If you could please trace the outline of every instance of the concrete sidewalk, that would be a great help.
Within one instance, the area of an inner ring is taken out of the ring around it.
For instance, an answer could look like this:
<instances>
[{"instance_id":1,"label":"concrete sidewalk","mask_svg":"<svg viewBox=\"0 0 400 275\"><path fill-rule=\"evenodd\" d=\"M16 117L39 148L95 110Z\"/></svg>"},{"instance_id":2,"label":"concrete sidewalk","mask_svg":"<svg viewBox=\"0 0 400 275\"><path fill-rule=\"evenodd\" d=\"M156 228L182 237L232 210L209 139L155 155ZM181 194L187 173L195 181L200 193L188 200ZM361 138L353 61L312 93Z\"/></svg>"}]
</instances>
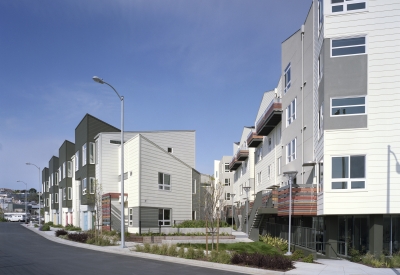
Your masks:
<instances>
[{"instance_id":1,"label":"concrete sidewalk","mask_svg":"<svg viewBox=\"0 0 400 275\"><path fill-rule=\"evenodd\" d=\"M283 275L343 275L400 275L400 269L382 268L373 268L344 260L340 260L320 259L316 261L318 263L309 263L295 262L295 269L287 272L272 271L268 270L231 265L221 264L195 260L191 260L173 257L157 255L132 251L131 250L138 243L130 242L125 242L126 248L122 248L119 246L110 246L104 247L80 243L70 241L55 237L55 231L40 231L32 226L23 224L23 226L49 240L62 244L103 252L150 259L183 264L201 267L236 272L246 274ZM234 231L233 233L240 242L251 242L245 233Z\"/></svg>"}]
</instances>

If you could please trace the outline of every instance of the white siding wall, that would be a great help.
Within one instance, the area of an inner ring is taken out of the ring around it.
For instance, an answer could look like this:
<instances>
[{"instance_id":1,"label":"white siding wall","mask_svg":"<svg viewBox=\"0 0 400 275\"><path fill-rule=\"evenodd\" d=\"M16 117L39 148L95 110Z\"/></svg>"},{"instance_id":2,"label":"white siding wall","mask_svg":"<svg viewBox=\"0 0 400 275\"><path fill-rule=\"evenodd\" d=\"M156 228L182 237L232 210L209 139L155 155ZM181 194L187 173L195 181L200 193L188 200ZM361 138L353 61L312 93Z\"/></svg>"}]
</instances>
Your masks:
<instances>
[{"instance_id":1,"label":"white siding wall","mask_svg":"<svg viewBox=\"0 0 400 275\"><path fill-rule=\"evenodd\" d=\"M396 168L396 156L400 161L400 111L400 64L399 60L400 56L400 2L396 0L379 1L375 0L368 0L368 11L341 15L330 15L325 17L325 36L329 38L361 34L367 34L368 72L368 94L367 103L368 129L325 131L325 141L324 173L325 179L324 214L400 213L400 175ZM367 178L365 190L353 191L338 191L330 190L331 166L331 157L335 155L347 155L349 154L366 154L366 174ZM388 151L388 146L391 146L391 152ZM325 8L330 3L326 1Z\"/></svg>"},{"instance_id":2,"label":"white siding wall","mask_svg":"<svg viewBox=\"0 0 400 275\"><path fill-rule=\"evenodd\" d=\"M174 158L174 157L158 148L143 138L141 138L141 149L140 147L141 162L140 173L141 177L140 181L141 189L140 191L141 207L172 208L172 220L190 220L192 212L192 169ZM158 181L158 173L161 172L171 175L171 191L159 190Z\"/></svg>"},{"instance_id":3,"label":"white siding wall","mask_svg":"<svg viewBox=\"0 0 400 275\"><path fill-rule=\"evenodd\" d=\"M128 174L128 178L124 180L124 192L128 194L128 207L133 207L139 205L139 179L140 175L139 166L139 157L140 139L138 135L127 142L126 143L124 149L125 156L124 169Z\"/></svg>"}]
</instances>

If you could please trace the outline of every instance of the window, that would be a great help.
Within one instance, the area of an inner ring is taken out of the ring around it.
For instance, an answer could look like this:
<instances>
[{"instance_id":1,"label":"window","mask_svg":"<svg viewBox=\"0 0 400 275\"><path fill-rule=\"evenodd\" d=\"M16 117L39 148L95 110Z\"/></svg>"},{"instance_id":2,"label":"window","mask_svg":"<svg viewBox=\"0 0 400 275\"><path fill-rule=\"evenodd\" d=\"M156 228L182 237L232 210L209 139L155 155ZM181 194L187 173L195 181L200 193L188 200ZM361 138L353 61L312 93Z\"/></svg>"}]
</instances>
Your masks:
<instances>
[{"instance_id":1,"label":"window","mask_svg":"<svg viewBox=\"0 0 400 275\"><path fill-rule=\"evenodd\" d=\"M57 182L59 183L60 181L61 183L62 177L61 165L58 170L58 176L57 174L58 180Z\"/></svg>"},{"instance_id":2,"label":"window","mask_svg":"<svg viewBox=\"0 0 400 275\"><path fill-rule=\"evenodd\" d=\"M75 171L78 171L79 169L79 152L78 150L75 154Z\"/></svg>"},{"instance_id":3,"label":"window","mask_svg":"<svg viewBox=\"0 0 400 275\"><path fill-rule=\"evenodd\" d=\"M267 179L270 180L271 176L271 165L269 165L267 169Z\"/></svg>"},{"instance_id":4,"label":"window","mask_svg":"<svg viewBox=\"0 0 400 275\"><path fill-rule=\"evenodd\" d=\"M46 181L45 186L46 184L46 192L49 192L49 181Z\"/></svg>"},{"instance_id":5,"label":"window","mask_svg":"<svg viewBox=\"0 0 400 275\"><path fill-rule=\"evenodd\" d=\"M268 137L268 148L269 152L272 151L272 137Z\"/></svg>"},{"instance_id":6,"label":"window","mask_svg":"<svg viewBox=\"0 0 400 275\"><path fill-rule=\"evenodd\" d=\"M287 159L287 163L289 163L294 160L296 159L296 142L297 138L296 138L290 142L286 145Z\"/></svg>"},{"instance_id":7,"label":"window","mask_svg":"<svg viewBox=\"0 0 400 275\"><path fill-rule=\"evenodd\" d=\"M59 176L58 178L59 173L57 172L55 172L54 175L55 179L54 177L54 185L57 186L58 186L59 180Z\"/></svg>"},{"instance_id":8,"label":"window","mask_svg":"<svg viewBox=\"0 0 400 275\"><path fill-rule=\"evenodd\" d=\"M66 200L66 194L67 196L66 192L66 188L63 188L62 190L63 196L63 200Z\"/></svg>"},{"instance_id":9,"label":"window","mask_svg":"<svg viewBox=\"0 0 400 275\"><path fill-rule=\"evenodd\" d=\"M366 1L364 0L363 1L357 0L331 0L331 12L334 13L350 12L354 11L365 10L366 8Z\"/></svg>"},{"instance_id":10,"label":"window","mask_svg":"<svg viewBox=\"0 0 400 275\"><path fill-rule=\"evenodd\" d=\"M358 155L356 156L348 156L332 157L332 189L365 189L365 155Z\"/></svg>"},{"instance_id":11,"label":"window","mask_svg":"<svg viewBox=\"0 0 400 275\"><path fill-rule=\"evenodd\" d=\"M277 175L281 175L282 171L281 170L281 159L283 158L279 157L277 160Z\"/></svg>"},{"instance_id":12,"label":"window","mask_svg":"<svg viewBox=\"0 0 400 275\"><path fill-rule=\"evenodd\" d=\"M89 163L91 164L95 164L95 143L91 142L89 144Z\"/></svg>"},{"instance_id":13,"label":"window","mask_svg":"<svg viewBox=\"0 0 400 275\"><path fill-rule=\"evenodd\" d=\"M72 188L70 187L68 187L68 200L72 200Z\"/></svg>"},{"instance_id":14,"label":"window","mask_svg":"<svg viewBox=\"0 0 400 275\"><path fill-rule=\"evenodd\" d=\"M332 98L331 101L331 116L356 115L365 114L366 114L366 100L365 96L361 97L357 97L337 98Z\"/></svg>"},{"instance_id":15,"label":"window","mask_svg":"<svg viewBox=\"0 0 400 275\"><path fill-rule=\"evenodd\" d=\"M171 210L169 209L159 209L159 225L164 226L170 226L171 224Z\"/></svg>"},{"instance_id":16,"label":"window","mask_svg":"<svg viewBox=\"0 0 400 275\"><path fill-rule=\"evenodd\" d=\"M192 220L196 220L196 211L192 211Z\"/></svg>"},{"instance_id":17,"label":"window","mask_svg":"<svg viewBox=\"0 0 400 275\"><path fill-rule=\"evenodd\" d=\"M89 190L90 194L94 194L95 192L96 186L95 182L95 178L91 177L90 176L89 183Z\"/></svg>"},{"instance_id":18,"label":"window","mask_svg":"<svg viewBox=\"0 0 400 275\"><path fill-rule=\"evenodd\" d=\"M225 178L225 186L230 186L230 178Z\"/></svg>"},{"instance_id":19,"label":"window","mask_svg":"<svg viewBox=\"0 0 400 275\"><path fill-rule=\"evenodd\" d=\"M67 164L67 177L71 178L72 176L72 161L68 161Z\"/></svg>"},{"instance_id":20,"label":"window","mask_svg":"<svg viewBox=\"0 0 400 275\"><path fill-rule=\"evenodd\" d=\"M229 163L225 163L224 165L225 169L225 172L230 172L229 165Z\"/></svg>"},{"instance_id":21,"label":"window","mask_svg":"<svg viewBox=\"0 0 400 275\"><path fill-rule=\"evenodd\" d=\"M230 200L230 193L225 193L225 200Z\"/></svg>"},{"instance_id":22,"label":"window","mask_svg":"<svg viewBox=\"0 0 400 275\"><path fill-rule=\"evenodd\" d=\"M172 147L168 147L167 150L168 153L173 153L173 148Z\"/></svg>"},{"instance_id":23,"label":"window","mask_svg":"<svg viewBox=\"0 0 400 275\"><path fill-rule=\"evenodd\" d=\"M291 85L291 70L290 63L289 63L284 72L284 78L285 84L284 82L285 86L284 93L286 93L290 87Z\"/></svg>"},{"instance_id":24,"label":"window","mask_svg":"<svg viewBox=\"0 0 400 275\"><path fill-rule=\"evenodd\" d=\"M129 208L129 217L128 218L129 222L129 226L133 226L133 208Z\"/></svg>"},{"instance_id":25,"label":"window","mask_svg":"<svg viewBox=\"0 0 400 275\"><path fill-rule=\"evenodd\" d=\"M66 177L66 162L64 162L62 166L62 178L65 179Z\"/></svg>"},{"instance_id":26,"label":"window","mask_svg":"<svg viewBox=\"0 0 400 275\"><path fill-rule=\"evenodd\" d=\"M363 37L358 37L339 39L332 39L331 42L331 55L332 57L343 56L353 55L364 54L366 53L366 38L365 36Z\"/></svg>"},{"instance_id":27,"label":"window","mask_svg":"<svg viewBox=\"0 0 400 275\"><path fill-rule=\"evenodd\" d=\"M324 107L323 109L324 103L325 102L322 102L320 108L318 116L318 138L322 137L323 133L323 113Z\"/></svg>"},{"instance_id":28,"label":"window","mask_svg":"<svg viewBox=\"0 0 400 275\"><path fill-rule=\"evenodd\" d=\"M158 173L158 181L159 189L162 190L170 190L171 186L170 181L170 175L162 173Z\"/></svg>"},{"instance_id":29,"label":"window","mask_svg":"<svg viewBox=\"0 0 400 275\"><path fill-rule=\"evenodd\" d=\"M58 195L60 194L56 193L55 194L55 203L58 203Z\"/></svg>"},{"instance_id":30,"label":"window","mask_svg":"<svg viewBox=\"0 0 400 275\"><path fill-rule=\"evenodd\" d=\"M240 191L240 195L243 195L243 185L240 185L239 187Z\"/></svg>"},{"instance_id":31,"label":"window","mask_svg":"<svg viewBox=\"0 0 400 275\"><path fill-rule=\"evenodd\" d=\"M286 123L286 127L290 125L296 118L296 97L289 105L286 109L286 115L287 119Z\"/></svg>"},{"instance_id":32,"label":"window","mask_svg":"<svg viewBox=\"0 0 400 275\"><path fill-rule=\"evenodd\" d=\"M319 192L322 193L323 191L323 163L322 161L318 163L319 176L318 180L319 188Z\"/></svg>"},{"instance_id":33,"label":"window","mask_svg":"<svg viewBox=\"0 0 400 275\"><path fill-rule=\"evenodd\" d=\"M256 157L255 162L257 163L262 160L263 155L262 154L262 147L260 147L256 149Z\"/></svg>"},{"instance_id":34,"label":"window","mask_svg":"<svg viewBox=\"0 0 400 275\"><path fill-rule=\"evenodd\" d=\"M86 195L87 191L87 178L84 178L82 181L82 194L85 195Z\"/></svg>"},{"instance_id":35,"label":"window","mask_svg":"<svg viewBox=\"0 0 400 275\"><path fill-rule=\"evenodd\" d=\"M320 81L322 79L323 73L323 57L322 52L321 52L318 58L318 80Z\"/></svg>"},{"instance_id":36,"label":"window","mask_svg":"<svg viewBox=\"0 0 400 275\"><path fill-rule=\"evenodd\" d=\"M262 182L262 173L261 170L258 174L257 172L257 186L259 186Z\"/></svg>"},{"instance_id":37,"label":"window","mask_svg":"<svg viewBox=\"0 0 400 275\"><path fill-rule=\"evenodd\" d=\"M192 182L192 194L196 194L196 179L193 179Z\"/></svg>"},{"instance_id":38,"label":"window","mask_svg":"<svg viewBox=\"0 0 400 275\"><path fill-rule=\"evenodd\" d=\"M87 162L87 150L86 152L87 147L86 142L82 147L82 166L85 166Z\"/></svg>"},{"instance_id":39,"label":"window","mask_svg":"<svg viewBox=\"0 0 400 275\"><path fill-rule=\"evenodd\" d=\"M46 198L46 201L45 206L48 207L49 207L50 203L49 202L49 198Z\"/></svg>"}]
</instances>

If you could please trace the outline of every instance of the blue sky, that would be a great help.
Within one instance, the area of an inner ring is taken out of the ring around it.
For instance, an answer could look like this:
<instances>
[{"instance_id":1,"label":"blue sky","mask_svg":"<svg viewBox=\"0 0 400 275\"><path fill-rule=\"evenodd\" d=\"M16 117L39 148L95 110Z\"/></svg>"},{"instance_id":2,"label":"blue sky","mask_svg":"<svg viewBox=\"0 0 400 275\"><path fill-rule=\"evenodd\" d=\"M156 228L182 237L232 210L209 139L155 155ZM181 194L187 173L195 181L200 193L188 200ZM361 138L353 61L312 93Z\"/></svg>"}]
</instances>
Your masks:
<instances>
[{"instance_id":1,"label":"blue sky","mask_svg":"<svg viewBox=\"0 0 400 275\"><path fill-rule=\"evenodd\" d=\"M24 164L31 161L42 168L47 166L52 155L58 155L58 150L65 139L74 142L74 130L85 114L89 113L110 124L120 128L120 101L109 87L95 83L91 78L96 75L113 85L125 99L125 130L196 130L196 169L203 173L213 174L213 161L225 155L232 155L232 143L239 140L243 127L253 125L263 92L276 87L281 71L281 42L298 30L305 19L311 5L311 0L254 0L250 1L226 0L80 0L56 1L48 0L30 1L0 1L0 76L1 82L0 113L0 187L23 189L25 185L15 182L19 179L28 183L28 188L38 188L38 169Z\"/></svg>"}]
</instances>

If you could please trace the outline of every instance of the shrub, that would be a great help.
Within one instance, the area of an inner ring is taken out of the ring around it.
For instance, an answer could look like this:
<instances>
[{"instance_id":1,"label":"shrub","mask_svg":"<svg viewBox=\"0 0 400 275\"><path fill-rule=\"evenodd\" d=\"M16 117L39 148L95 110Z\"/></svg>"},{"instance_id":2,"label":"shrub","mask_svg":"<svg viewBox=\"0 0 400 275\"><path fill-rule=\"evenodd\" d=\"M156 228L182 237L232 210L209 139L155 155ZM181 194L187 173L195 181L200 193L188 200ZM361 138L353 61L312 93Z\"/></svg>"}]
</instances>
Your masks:
<instances>
[{"instance_id":1,"label":"shrub","mask_svg":"<svg viewBox=\"0 0 400 275\"><path fill-rule=\"evenodd\" d=\"M218 263L227 264L231 263L231 258L232 258L231 254L230 254L224 250L218 253L217 260Z\"/></svg>"},{"instance_id":2,"label":"shrub","mask_svg":"<svg viewBox=\"0 0 400 275\"><path fill-rule=\"evenodd\" d=\"M159 254L162 255L167 255L168 253L168 244L162 244L159 248Z\"/></svg>"},{"instance_id":3,"label":"shrub","mask_svg":"<svg viewBox=\"0 0 400 275\"><path fill-rule=\"evenodd\" d=\"M177 225L172 226L174 227L177 228L205 228L206 226L206 222L203 220L186 220ZM232 225L230 225L224 221L220 221L219 223L219 227L229 227ZM215 226L216 228L217 224L215 221Z\"/></svg>"},{"instance_id":4,"label":"shrub","mask_svg":"<svg viewBox=\"0 0 400 275\"><path fill-rule=\"evenodd\" d=\"M53 226L53 222L49 221L50 222L44 223L50 226Z\"/></svg>"},{"instance_id":5,"label":"shrub","mask_svg":"<svg viewBox=\"0 0 400 275\"><path fill-rule=\"evenodd\" d=\"M292 255L291 258L292 260L296 261L304 257L304 254L302 250L295 250Z\"/></svg>"},{"instance_id":6,"label":"shrub","mask_svg":"<svg viewBox=\"0 0 400 275\"><path fill-rule=\"evenodd\" d=\"M303 258L302 261L308 263L313 263L314 261L313 256L314 255L310 254L309 255Z\"/></svg>"},{"instance_id":7,"label":"shrub","mask_svg":"<svg viewBox=\"0 0 400 275\"><path fill-rule=\"evenodd\" d=\"M353 248L350 248L349 250L350 260L353 262L360 262L362 260L362 256L360 252L360 251L357 250Z\"/></svg>"},{"instance_id":8,"label":"shrub","mask_svg":"<svg viewBox=\"0 0 400 275\"><path fill-rule=\"evenodd\" d=\"M187 259L195 259L195 251L193 247L189 247L186 252L184 257Z\"/></svg>"},{"instance_id":9,"label":"shrub","mask_svg":"<svg viewBox=\"0 0 400 275\"><path fill-rule=\"evenodd\" d=\"M34 224L35 229L36 228L40 226L38 224Z\"/></svg>"},{"instance_id":10,"label":"shrub","mask_svg":"<svg viewBox=\"0 0 400 275\"><path fill-rule=\"evenodd\" d=\"M277 237L273 237L270 235L266 235L264 236L260 236L260 241L261 241L274 247L278 249L282 252L283 252L287 251L288 245L288 241L284 239Z\"/></svg>"},{"instance_id":11,"label":"shrub","mask_svg":"<svg viewBox=\"0 0 400 275\"><path fill-rule=\"evenodd\" d=\"M71 224L67 224L65 227L65 230L70 231L81 231L81 228L80 227L76 227Z\"/></svg>"},{"instance_id":12,"label":"shrub","mask_svg":"<svg viewBox=\"0 0 400 275\"><path fill-rule=\"evenodd\" d=\"M160 249L158 245L156 244L152 245L151 244L150 253L155 254L159 254Z\"/></svg>"},{"instance_id":13,"label":"shrub","mask_svg":"<svg viewBox=\"0 0 400 275\"><path fill-rule=\"evenodd\" d=\"M144 252L144 247L141 245L137 244L136 246L135 244L135 251L138 252Z\"/></svg>"},{"instance_id":14,"label":"shrub","mask_svg":"<svg viewBox=\"0 0 400 275\"><path fill-rule=\"evenodd\" d=\"M89 237L87 233L70 233L67 235L69 240L75 241L77 242L86 243L87 239L88 241L88 237Z\"/></svg>"},{"instance_id":15,"label":"shrub","mask_svg":"<svg viewBox=\"0 0 400 275\"><path fill-rule=\"evenodd\" d=\"M148 253L150 253L151 247L152 246L148 243L145 243L143 247L143 252Z\"/></svg>"},{"instance_id":16,"label":"shrub","mask_svg":"<svg viewBox=\"0 0 400 275\"><path fill-rule=\"evenodd\" d=\"M41 231L50 231L50 226L47 224L42 225L39 229Z\"/></svg>"},{"instance_id":17,"label":"shrub","mask_svg":"<svg viewBox=\"0 0 400 275\"><path fill-rule=\"evenodd\" d=\"M51 227L58 228L65 228L60 224L56 224L58 225L52 224Z\"/></svg>"},{"instance_id":18,"label":"shrub","mask_svg":"<svg viewBox=\"0 0 400 275\"><path fill-rule=\"evenodd\" d=\"M177 246L174 244L173 244L169 246L167 251L167 255L169 256L173 256L174 257L178 256Z\"/></svg>"},{"instance_id":19,"label":"shrub","mask_svg":"<svg viewBox=\"0 0 400 275\"><path fill-rule=\"evenodd\" d=\"M261 268L267 269L280 270L287 270L293 268L293 263L291 259L281 255L265 255L257 253L252 254L244 253L237 253L232 256L231 263L236 264L254 266Z\"/></svg>"},{"instance_id":20,"label":"shrub","mask_svg":"<svg viewBox=\"0 0 400 275\"><path fill-rule=\"evenodd\" d=\"M185 258L185 249L186 248L182 247L178 250L178 257L183 258Z\"/></svg>"},{"instance_id":21,"label":"shrub","mask_svg":"<svg viewBox=\"0 0 400 275\"><path fill-rule=\"evenodd\" d=\"M55 232L56 237L58 237L62 235L68 235L68 232L66 230L62 229L58 230Z\"/></svg>"}]
</instances>

